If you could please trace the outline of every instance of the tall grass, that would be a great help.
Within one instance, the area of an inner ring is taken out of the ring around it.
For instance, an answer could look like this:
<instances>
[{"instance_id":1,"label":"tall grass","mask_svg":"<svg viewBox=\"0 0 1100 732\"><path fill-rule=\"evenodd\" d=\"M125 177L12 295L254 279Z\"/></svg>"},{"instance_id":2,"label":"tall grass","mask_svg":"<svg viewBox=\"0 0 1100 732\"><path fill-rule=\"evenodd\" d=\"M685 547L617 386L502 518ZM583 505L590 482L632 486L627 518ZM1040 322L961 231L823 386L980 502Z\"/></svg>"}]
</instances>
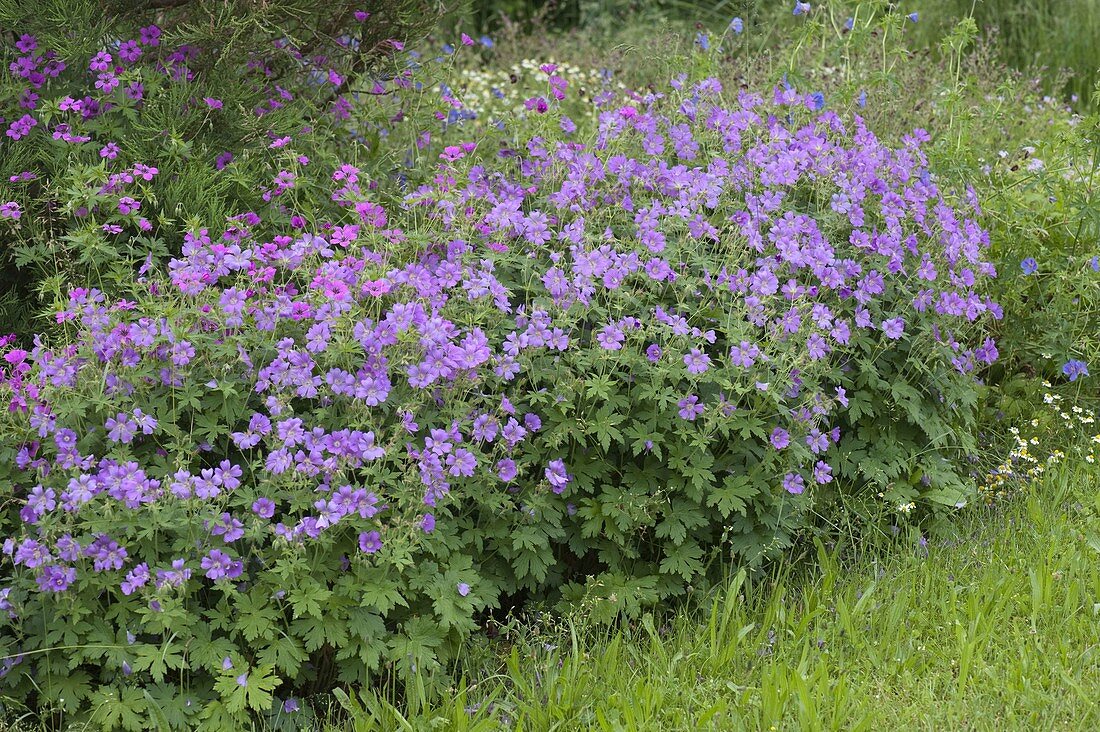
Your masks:
<instances>
[{"instance_id":1,"label":"tall grass","mask_svg":"<svg viewBox=\"0 0 1100 732\"><path fill-rule=\"evenodd\" d=\"M1081 109L1087 103L1100 76L1100 0L911 0L891 3L862 0L817 0L814 12L831 12L842 16L859 6L863 14L891 6L904 13L919 12L918 33L927 47L934 50L942 37L964 17L973 16L980 30L995 37L1000 57L1015 68L1044 77L1050 93L1077 98ZM576 31L594 40L632 24L665 29L707 28L720 32L734 15L740 17L767 41L761 45L766 48L791 31L793 2L754 0L720 0L711 3L694 0L476 0L465 5L447 22L496 34L509 28L537 28L562 33ZM1073 73L1068 80L1056 73L1062 69Z\"/></svg>"},{"instance_id":2,"label":"tall grass","mask_svg":"<svg viewBox=\"0 0 1100 732\"><path fill-rule=\"evenodd\" d=\"M367 693L345 703L356 714L345 730L495 729L540 730L1097 729L1100 723L1095 691L1100 687L1100 649L1096 632L1100 602L1100 476L1068 464L1028 492L999 507L975 510L957 525L953 537L929 543L918 540L869 540L845 546L817 546L815 561L798 563L760 579L738 573L727 588L669 618L646 616L639 622L612 630L591 627L582 617L564 620L556 627L532 625L475 646L463 665L468 677L460 685L432 690L430 681L420 684L412 704Z\"/></svg>"},{"instance_id":3,"label":"tall grass","mask_svg":"<svg viewBox=\"0 0 1100 732\"><path fill-rule=\"evenodd\" d=\"M913 4L921 13L926 32L942 35L942 31L960 17L971 13L982 30L995 29L998 45L1005 60L1021 70L1036 70L1045 67L1051 71L1068 70L1074 72L1063 88L1051 91L1078 96L1082 101L1089 98L1100 76L1100 0L928 0Z\"/></svg>"}]
</instances>

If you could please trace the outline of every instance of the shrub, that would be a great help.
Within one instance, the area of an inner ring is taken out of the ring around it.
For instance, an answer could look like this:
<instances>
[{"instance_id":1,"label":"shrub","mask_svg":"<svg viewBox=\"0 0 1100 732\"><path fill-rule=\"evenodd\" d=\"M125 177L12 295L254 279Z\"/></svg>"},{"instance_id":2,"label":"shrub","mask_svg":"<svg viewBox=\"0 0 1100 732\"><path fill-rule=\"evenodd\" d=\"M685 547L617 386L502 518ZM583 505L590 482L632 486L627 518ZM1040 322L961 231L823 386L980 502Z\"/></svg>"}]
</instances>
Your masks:
<instances>
[{"instance_id":1,"label":"shrub","mask_svg":"<svg viewBox=\"0 0 1100 732\"><path fill-rule=\"evenodd\" d=\"M10 581L0 592L7 628L0 641L6 692L36 709L136 730L161 719L177 728L236 726L250 715L276 715L290 696L434 666L453 654L481 611L517 602L586 600L605 618L681 593L722 556L749 565L783 552L835 502L952 508L970 497L955 460L971 448L978 374L998 356L985 324L1001 312L982 289L996 271L984 258L989 239L968 209L939 188L916 130L895 148L880 142L862 121L826 110L823 98L780 86L769 98L743 91L731 102L716 79L675 79L671 89L622 104L601 97L597 130L572 132L554 97L571 93L547 65L547 93L529 100L530 116L516 135L448 146L399 206L379 199L364 171L348 162L327 168L328 190L315 163L297 172L309 192L186 223L180 253L164 269L151 260L110 296L93 287L75 287L54 315L61 332L6 351L0 484L8 496L0 520ZM297 149L294 141L255 161L259 180L270 180ZM107 190L98 202L126 218L122 190ZM75 209L87 194L73 185L72 196L61 205Z\"/></svg>"}]
</instances>

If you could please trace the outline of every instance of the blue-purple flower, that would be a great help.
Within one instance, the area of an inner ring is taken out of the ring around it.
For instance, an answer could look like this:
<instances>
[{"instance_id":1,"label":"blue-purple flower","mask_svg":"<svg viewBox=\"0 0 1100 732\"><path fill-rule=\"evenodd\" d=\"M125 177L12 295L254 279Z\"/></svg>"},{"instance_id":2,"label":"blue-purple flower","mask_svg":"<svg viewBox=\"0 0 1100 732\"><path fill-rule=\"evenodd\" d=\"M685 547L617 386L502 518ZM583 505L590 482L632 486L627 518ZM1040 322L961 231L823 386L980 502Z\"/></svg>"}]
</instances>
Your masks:
<instances>
[{"instance_id":1,"label":"blue-purple flower","mask_svg":"<svg viewBox=\"0 0 1100 732\"><path fill-rule=\"evenodd\" d=\"M1087 366L1083 361L1075 359L1071 359L1062 366L1062 373L1069 378L1071 382L1076 380L1079 376L1090 376Z\"/></svg>"}]
</instances>

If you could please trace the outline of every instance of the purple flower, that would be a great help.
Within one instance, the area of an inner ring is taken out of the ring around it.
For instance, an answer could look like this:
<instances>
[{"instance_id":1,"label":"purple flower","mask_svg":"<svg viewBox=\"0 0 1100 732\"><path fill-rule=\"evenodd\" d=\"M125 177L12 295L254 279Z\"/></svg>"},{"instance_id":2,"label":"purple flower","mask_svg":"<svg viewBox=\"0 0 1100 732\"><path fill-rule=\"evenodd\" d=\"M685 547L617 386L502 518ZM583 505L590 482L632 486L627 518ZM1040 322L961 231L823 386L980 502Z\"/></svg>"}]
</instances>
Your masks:
<instances>
[{"instance_id":1,"label":"purple flower","mask_svg":"<svg viewBox=\"0 0 1100 732\"><path fill-rule=\"evenodd\" d=\"M144 45L154 47L159 45L159 39L162 31L155 25L150 25L139 29L139 34L140 42Z\"/></svg>"},{"instance_id":2,"label":"purple flower","mask_svg":"<svg viewBox=\"0 0 1100 732\"><path fill-rule=\"evenodd\" d=\"M56 506L56 492L51 488L45 488L40 485L36 485L31 491L27 499L26 504L27 508L34 514L36 520L44 515L44 514L54 510Z\"/></svg>"},{"instance_id":3,"label":"purple flower","mask_svg":"<svg viewBox=\"0 0 1100 732\"><path fill-rule=\"evenodd\" d=\"M420 523L420 527L424 533L431 533L435 530L436 522L434 515L430 513L426 513L423 517Z\"/></svg>"},{"instance_id":4,"label":"purple flower","mask_svg":"<svg viewBox=\"0 0 1100 732\"><path fill-rule=\"evenodd\" d=\"M646 348L646 356L648 360L655 363L660 360L662 353L662 349L656 344L652 344Z\"/></svg>"},{"instance_id":5,"label":"purple flower","mask_svg":"<svg viewBox=\"0 0 1100 732\"><path fill-rule=\"evenodd\" d=\"M380 534L378 531L372 531L359 533L358 542L360 550L364 553L371 554L375 553L381 549L382 545Z\"/></svg>"},{"instance_id":6,"label":"purple flower","mask_svg":"<svg viewBox=\"0 0 1100 732\"><path fill-rule=\"evenodd\" d=\"M85 556L93 558L93 571L98 572L121 569L128 555L127 551L107 535L101 534L84 550Z\"/></svg>"},{"instance_id":7,"label":"purple flower","mask_svg":"<svg viewBox=\"0 0 1100 732\"><path fill-rule=\"evenodd\" d=\"M710 362L710 357L698 349L692 349L689 353L684 356L683 360L689 374L702 374L708 370Z\"/></svg>"},{"instance_id":8,"label":"purple flower","mask_svg":"<svg viewBox=\"0 0 1100 732\"><path fill-rule=\"evenodd\" d=\"M108 431L108 437L112 442L130 443L138 430L138 424L128 415L120 412L113 418L108 418L104 426Z\"/></svg>"},{"instance_id":9,"label":"purple flower","mask_svg":"<svg viewBox=\"0 0 1100 732\"><path fill-rule=\"evenodd\" d=\"M470 591L470 585L464 582L460 582L462 583L458 583L457 588L459 594L464 597L468 595Z\"/></svg>"},{"instance_id":10,"label":"purple flower","mask_svg":"<svg viewBox=\"0 0 1100 732\"><path fill-rule=\"evenodd\" d=\"M231 543L244 536L243 523L236 519L229 512L224 512L210 529L211 535L216 536L221 536L225 543Z\"/></svg>"},{"instance_id":11,"label":"purple flower","mask_svg":"<svg viewBox=\"0 0 1100 732\"><path fill-rule=\"evenodd\" d=\"M774 449L781 450L787 447L790 443L790 439L788 431L782 428L777 427L772 432L770 438L770 442Z\"/></svg>"},{"instance_id":12,"label":"purple flower","mask_svg":"<svg viewBox=\"0 0 1100 732\"><path fill-rule=\"evenodd\" d=\"M677 403L678 409L678 415L683 419L689 421L693 421L704 412L704 406L699 403L699 397L693 394L682 399Z\"/></svg>"},{"instance_id":13,"label":"purple flower","mask_svg":"<svg viewBox=\"0 0 1100 732\"><path fill-rule=\"evenodd\" d=\"M185 567L185 559L177 559L172 561L170 570L156 570L156 585L157 589L161 589L165 587L178 587L191 578L192 569Z\"/></svg>"},{"instance_id":14,"label":"purple flower","mask_svg":"<svg viewBox=\"0 0 1100 732\"><path fill-rule=\"evenodd\" d=\"M545 471L545 476L550 483L553 492L557 494L563 493L571 477L566 471L566 467L561 459L555 459L549 463Z\"/></svg>"},{"instance_id":15,"label":"purple flower","mask_svg":"<svg viewBox=\"0 0 1100 732\"><path fill-rule=\"evenodd\" d=\"M460 476L469 477L473 475L477 465L475 456L467 450L460 448L447 456L446 463L449 468L448 473L453 476Z\"/></svg>"},{"instance_id":16,"label":"purple flower","mask_svg":"<svg viewBox=\"0 0 1100 732\"><path fill-rule=\"evenodd\" d=\"M729 29L738 35L742 33L744 28L743 21L740 17L734 17L729 24Z\"/></svg>"},{"instance_id":17,"label":"purple flower","mask_svg":"<svg viewBox=\"0 0 1100 732\"><path fill-rule=\"evenodd\" d=\"M265 497L261 497L252 504L251 510L258 516L265 519L271 519L274 514L276 506L274 502L269 498Z\"/></svg>"},{"instance_id":18,"label":"purple flower","mask_svg":"<svg viewBox=\"0 0 1100 732\"><path fill-rule=\"evenodd\" d=\"M299 704L296 698L290 697L284 702L283 707L283 712L289 714L295 712L299 710Z\"/></svg>"},{"instance_id":19,"label":"purple flower","mask_svg":"<svg viewBox=\"0 0 1100 732\"><path fill-rule=\"evenodd\" d=\"M745 368L749 368L753 366L756 359L760 357L761 353L760 349L754 344L742 340L739 345L731 347L730 356L733 365Z\"/></svg>"},{"instance_id":20,"label":"purple flower","mask_svg":"<svg viewBox=\"0 0 1100 732\"><path fill-rule=\"evenodd\" d=\"M215 581L223 578L234 579L240 576L243 572L243 562L235 561L228 555L217 549L213 549L201 560L200 566L205 572L206 577Z\"/></svg>"},{"instance_id":21,"label":"purple flower","mask_svg":"<svg viewBox=\"0 0 1100 732\"><path fill-rule=\"evenodd\" d=\"M58 593L63 592L68 589L72 582L75 581L76 572L75 568L56 565L51 565L44 568L41 573L36 579L39 587L43 592Z\"/></svg>"},{"instance_id":22,"label":"purple flower","mask_svg":"<svg viewBox=\"0 0 1100 732\"><path fill-rule=\"evenodd\" d=\"M501 480L505 482L510 482L515 478L518 472L515 461L511 459L506 458L501 460L497 463L497 473Z\"/></svg>"},{"instance_id":23,"label":"purple flower","mask_svg":"<svg viewBox=\"0 0 1100 732\"><path fill-rule=\"evenodd\" d=\"M813 428L805 439L806 444L814 454L818 454L827 450L829 445L828 436L817 428Z\"/></svg>"},{"instance_id":24,"label":"purple flower","mask_svg":"<svg viewBox=\"0 0 1100 732\"><path fill-rule=\"evenodd\" d=\"M796 2L793 11L793 15L796 16L807 14L811 11L811 4L804 2Z\"/></svg>"},{"instance_id":25,"label":"purple flower","mask_svg":"<svg viewBox=\"0 0 1100 732\"><path fill-rule=\"evenodd\" d=\"M150 578L150 572L146 563L141 563L133 568L127 575L125 579L121 584L121 590L124 595L129 596L138 589L146 585Z\"/></svg>"},{"instance_id":26,"label":"purple flower","mask_svg":"<svg viewBox=\"0 0 1100 732\"><path fill-rule=\"evenodd\" d=\"M804 490L805 484L801 475L794 473L789 473L784 476L783 483L783 487L788 493L795 494L801 494Z\"/></svg>"},{"instance_id":27,"label":"purple flower","mask_svg":"<svg viewBox=\"0 0 1100 732\"><path fill-rule=\"evenodd\" d=\"M621 328L614 324L610 324L601 329L597 335L597 341L602 348L606 350L620 350L625 340L625 336Z\"/></svg>"},{"instance_id":28,"label":"purple flower","mask_svg":"<svg viewBox=\"0 0 1100 732\"><path fill-rule=\"evenodd\" d=\"M1086 363L1080 360L1071 359L1062 366L1062 373L1067 376L1071 382L1076 380L1080 376L1090 376Z\"/></svg>"},{"instance_id":29,"label":"purple flower","mask_svg":"<svg viewBox=\"0 0 1100 732\"><path fill-rule=\"evenodd\" d=\"M819 360L825 357L831 351L830 347L823 337L819 333L814 333L807 339L807 352L811 360Z\"/></svg>"},{"instance_id":30,"label":"purple flower","mask_svg":"<svg viewBox=\"0 0 1100 732\"><path fill-rule=\"evenodd\" d=\"M880 326L886 337L895 340L899 339L902 335L904 331L904 320L901 318L883 320Z\"/></svg>"},{"instance_id":31,"label":"purple flower","mask_svg":"<svg viewBox=\"0 0 1100 732\"><path fill-rule=\"evenodd\" d=\"M824 484L830 482L832 479L832 467L823 461L818 461L813 470L813 479L819 484Z\"/></svg>"},{"instance_id":32,"label":"purple flower","mask_svg":"<svg viewBox=\"0 0 1100 732\"><path fill-rule=\"evenodd\" d=\"M1021 269L1025 275L1031 275L1038 271L1038 265L1036 259L1033 257L1027 257L1020 262Z\"/></svg>"}]
</instances>

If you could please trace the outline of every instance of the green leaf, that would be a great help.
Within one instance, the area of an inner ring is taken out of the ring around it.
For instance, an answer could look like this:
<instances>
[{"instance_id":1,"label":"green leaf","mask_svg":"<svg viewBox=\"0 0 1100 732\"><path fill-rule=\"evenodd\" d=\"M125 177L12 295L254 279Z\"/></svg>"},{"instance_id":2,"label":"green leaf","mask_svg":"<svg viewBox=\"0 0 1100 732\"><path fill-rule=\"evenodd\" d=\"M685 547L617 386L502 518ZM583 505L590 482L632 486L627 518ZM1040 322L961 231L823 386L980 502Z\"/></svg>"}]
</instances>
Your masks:
<instances>
[{"instance_id":1,"label":"green leaf","mask_svg":"<svg viewBox=\"0 0 1100 732\"><path fill-rule=\"evenodd\" d=\"M281 670L286 677L291 678L297 676L302 664L308 657L300 641L293 637L282 635L277 635L260 652L258 658L262 663L269 664Z\"/></svg>"},{"instance_id":2,"label":"green leaf","mask_svg":"<svg viewBox=\"0 0 1100 732\"><path fill-rule=\"evenodd\" d=\"M215 683L215 689L221 697L227 710L234 715L249 709L255 711L267 711L272 707L273 691L281 683L281 679L275 675L273 665L263 664L242 673L233 670L222 673Z\"/></svg>"},{"instance_id":3,"label":"green leaf","mask_svg":"<svg viewBox=\"0 0 1100 732\"><path fill-rule=\"evenodd\" d=\"M734 512L747 516L747 501L757 495L759 491L752 477L748 475L739 475L731 474L726 477L721 487L713 490L707 501L707 506L717 507L723 518L727 518Z\"/></svg>"},{"instance_id":4,"label":"green leaf","mask_svg":"<svg viewBox=\"0 0 1100 732\"><path fill-rule=\"evenodd\" d=\"M105 686L93 695L91 705L95 710L93 721L109 729L120 727L131 732L141 732L146 729L144 716L147 708L147 703L141 690L135 686L123 687Z\"/></svg>"},{"instance_id":5,"label":"green leaf","mask_svg":"<svg viewBox=\"0 0 1100 732\"><path fill-rule=\"evenodd\" d=\"M678 546L665 544L666 556L660 563L660 572L668 574L677 574L685 580L689 580L698 573L702 571L703 565L700 561L704 554L702 549L695 541L688 541Z\"/></svg>"},{"instance_id":6,"label":"green leaf","mask_svg":"<svg viewBox=\"0 0 1100 732\"><path fill-rule=\"evenodd\" d=\"M274 635L279 613L265 593L257 588L252 590L249 594L239 597L237 601L237 617L235 626L249 642L262 638L266 640L271 639Z\"/></svg>"}]
</instances>

